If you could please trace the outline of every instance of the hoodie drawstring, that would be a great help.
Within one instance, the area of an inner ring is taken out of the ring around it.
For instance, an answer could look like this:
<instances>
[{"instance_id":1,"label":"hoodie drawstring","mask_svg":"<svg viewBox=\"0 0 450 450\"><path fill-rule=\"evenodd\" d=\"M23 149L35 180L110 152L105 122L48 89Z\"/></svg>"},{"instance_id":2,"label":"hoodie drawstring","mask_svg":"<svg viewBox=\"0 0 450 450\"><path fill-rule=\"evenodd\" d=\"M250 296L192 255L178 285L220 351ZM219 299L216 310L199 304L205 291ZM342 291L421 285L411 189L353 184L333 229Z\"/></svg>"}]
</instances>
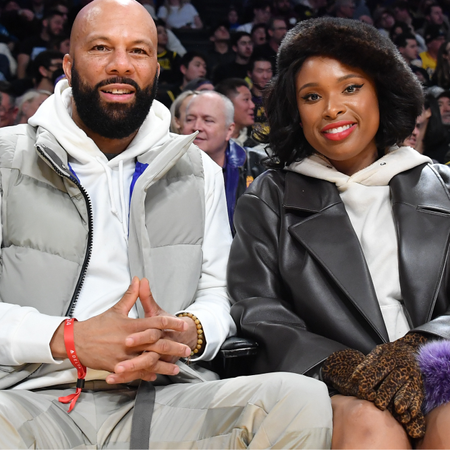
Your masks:
<instances>
[{"instance_id":1,"label":"hoodie drawstring","mask_svg":"<svg viewBox=\"0 0 450 450\"><path fill-rule=\"evenodd\" d=\"M126 241L128 240L127 219L127 215L125 210L126 206L124 195L124 189L123 164L123 160L119 160L119 192L121 211L121 218L119 215L118 210L115 203L113 192L111 172L112 169L98 156L97 160L103 168L107 178L111 207L111 213L122 223L123 234Z\"/></svg>"}]
</instances>

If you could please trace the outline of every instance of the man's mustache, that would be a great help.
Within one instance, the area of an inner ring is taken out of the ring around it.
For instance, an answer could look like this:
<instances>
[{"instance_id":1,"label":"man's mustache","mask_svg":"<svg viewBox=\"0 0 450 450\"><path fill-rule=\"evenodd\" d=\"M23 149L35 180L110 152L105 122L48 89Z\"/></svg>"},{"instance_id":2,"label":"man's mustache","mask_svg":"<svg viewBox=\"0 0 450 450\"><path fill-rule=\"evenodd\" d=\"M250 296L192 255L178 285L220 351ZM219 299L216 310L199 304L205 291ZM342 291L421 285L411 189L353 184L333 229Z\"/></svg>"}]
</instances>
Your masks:
<instances>
[{"instance_id":1,"label":"man's mustache","mask_svg":"<svg viewBox=\"0 0 450 450\"><path fill-rule=\"evenodd\" d=\"M140 88L138 84L133 80L129 78L119 77L113 77L108 79L107 79L100 82L96 85L96 89L112 84L127 84L133 86L136 90L140 90Z\"/></svg>"}]
</instances>

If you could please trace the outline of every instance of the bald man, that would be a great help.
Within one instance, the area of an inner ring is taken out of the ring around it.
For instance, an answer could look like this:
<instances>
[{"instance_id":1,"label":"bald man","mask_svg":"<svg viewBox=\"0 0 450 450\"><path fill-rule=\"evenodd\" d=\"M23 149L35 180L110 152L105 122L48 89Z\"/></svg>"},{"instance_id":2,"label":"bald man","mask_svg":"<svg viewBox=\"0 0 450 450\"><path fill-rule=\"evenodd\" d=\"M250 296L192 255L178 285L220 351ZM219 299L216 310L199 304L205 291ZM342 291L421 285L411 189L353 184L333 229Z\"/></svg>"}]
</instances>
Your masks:
<instances>
[{"instance_id":1,"label":"bald man","mask_svg":"<svg viewBox=\"0 0 450 450\"><path fill-rule=\"evenodd\" d=\"M276 374L216 381L213 373L199 369L198 362L212 360L225 338L235 332L224 280L230 241L221 169L193 144L195 134L183 136L169 134L170 112L154 99L158 74L156 29L148 12L135 0L94 0L78 14L72 30L70 54L65 56L63 65L67 80L61 81L27 124L0 130L1 211L0 308L0 448L235 448L240 447L269 448L327 447L330 443L331 408L324 384L295 374Z\"/></svg>"},{"instance_id":2,"label":"bald man","mask_svg":"<svg viewBox=\"0 0 450 450\"><path fill-rule=\"evenodd\" d=\"M236 118L235 105L242 106L237 103L233 103L229 98L221 93L212 91L201 92L190 100L187 106L184 124L181 132L186 135L198 131L194 143L222 168L224 177L227 208L230 225L233 230L233 217L237 199L242 195L251 182L266 169L261 162L264 156L250 149L245 149L232 139L235 126L234 118ZM228 79L232 81L237 79Z\"/></svg>"}]
</instances>

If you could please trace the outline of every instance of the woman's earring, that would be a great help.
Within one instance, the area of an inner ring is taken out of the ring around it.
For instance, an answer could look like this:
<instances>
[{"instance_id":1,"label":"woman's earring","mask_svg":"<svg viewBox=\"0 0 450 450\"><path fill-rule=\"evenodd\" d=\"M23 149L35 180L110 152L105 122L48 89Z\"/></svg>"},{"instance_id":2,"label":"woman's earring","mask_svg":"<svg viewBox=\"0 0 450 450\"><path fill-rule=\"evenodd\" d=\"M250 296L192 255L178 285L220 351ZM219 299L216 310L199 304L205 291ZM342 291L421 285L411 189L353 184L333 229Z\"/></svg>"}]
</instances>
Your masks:
<instances>
[{"instance_id":1,"label":"woman's earring","mask_svg":"<svg viewBox=\"0 0 450 450\"><path fill-rule=\"evenodd\" d=\"M301 128L303 128L303 125L301 121L300 123L299 123Z\"/></svg>"}]
</instances>

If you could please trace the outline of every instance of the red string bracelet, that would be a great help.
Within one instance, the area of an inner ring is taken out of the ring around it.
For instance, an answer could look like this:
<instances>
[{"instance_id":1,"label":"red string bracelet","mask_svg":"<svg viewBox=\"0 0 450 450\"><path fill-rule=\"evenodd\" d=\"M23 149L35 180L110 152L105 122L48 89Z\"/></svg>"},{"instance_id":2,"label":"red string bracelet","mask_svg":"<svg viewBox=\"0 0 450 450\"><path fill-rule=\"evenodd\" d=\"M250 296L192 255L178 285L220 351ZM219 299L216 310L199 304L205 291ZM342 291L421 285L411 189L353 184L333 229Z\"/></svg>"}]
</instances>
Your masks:
<instances>
[{"instance_id":1,"label":"red string bracelet","mask_svg":"<svg viewBox=\"0 0 450 450\"><path fill-rule=\"evenodd\" d=\"M72 364L77 370L77 377L76 392L65 397L58 397L59 402L64 403L70 403L68 414L72 411L78 399L85 384L86 371L86 367L81 364L76 353L74 342L74 333L73 328L74 322L78 320L73 318L71 319L66 319L64 327L64 341L67 354Z\"/></svg>"}]
</instances>

